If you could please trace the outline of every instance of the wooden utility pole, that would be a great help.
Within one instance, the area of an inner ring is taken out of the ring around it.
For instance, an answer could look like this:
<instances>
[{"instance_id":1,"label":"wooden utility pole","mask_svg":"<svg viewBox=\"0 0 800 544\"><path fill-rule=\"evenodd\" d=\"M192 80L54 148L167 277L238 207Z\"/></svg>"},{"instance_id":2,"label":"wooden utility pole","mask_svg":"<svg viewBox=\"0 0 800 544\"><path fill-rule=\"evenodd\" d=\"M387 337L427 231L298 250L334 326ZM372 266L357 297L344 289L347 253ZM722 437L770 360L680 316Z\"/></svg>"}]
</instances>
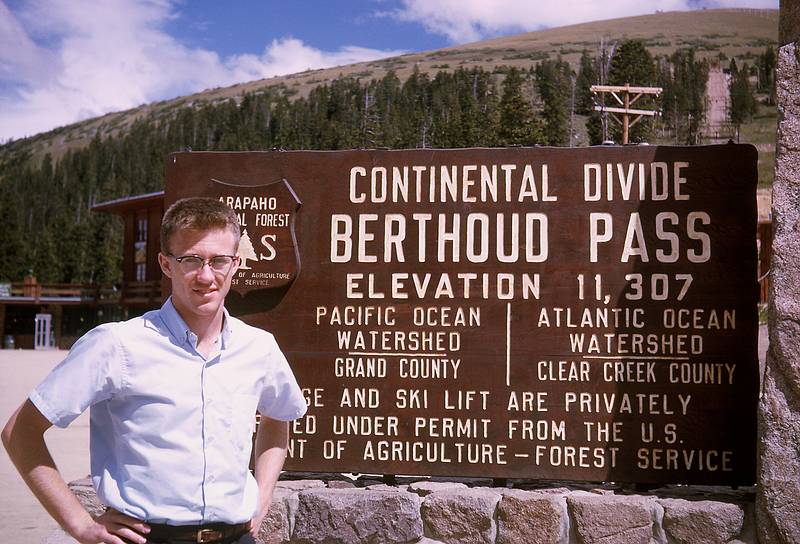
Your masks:
<instances>
[{"instance_id":1,"label":"wooden utility pole","mask_svg":"<svg viewBox=\"0 0 800 544\"><path fill-rule=\"evenodd\" d=\"M622 107L609 107L605 106L604 102L598 105L596 99L594 109L597 111L611 113L613 118L623 125L623 145L628 144L629 134L629 129L635 125L643 116L653 117L660 113L656 110L631 109L631 107L642 95L660 95L663 89L659 87L633 87L626 83L624 86L602 85L592 85L590 89L595 96L599 93L610 93ZM616 114L621 114L621 119L615 115ZM634 116L633 121L630 120L630 116Z\"/></svg>"}]
</instances>

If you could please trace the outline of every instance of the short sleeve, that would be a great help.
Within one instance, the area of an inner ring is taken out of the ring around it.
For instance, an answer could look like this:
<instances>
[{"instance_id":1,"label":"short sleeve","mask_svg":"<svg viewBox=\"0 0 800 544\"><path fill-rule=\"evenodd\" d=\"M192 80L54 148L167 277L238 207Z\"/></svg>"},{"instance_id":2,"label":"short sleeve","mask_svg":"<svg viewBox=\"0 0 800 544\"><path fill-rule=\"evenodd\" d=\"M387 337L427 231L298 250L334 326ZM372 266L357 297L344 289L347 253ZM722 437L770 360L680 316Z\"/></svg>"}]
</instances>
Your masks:
<instances>
[{"instance_id":1,"label":"short sleeve","mask_svg":"<svg viewBox=\"0 0 800 544\"><path fill-rule=\"evenodd\" d=\"M58 427L66 427L89 406L110 398L122 387L123 377L123 366L121 349L118 340L111 329L112 325L102 325L88 332L75 343L65 359L51 371L29 396L30 400L49 421Z\"/></svg>"},{"instance_id":2,"label":"short sleeve","mask_svg":"<svg viewBox=\"0 0 800 544\"><path fill-rule=\"evenodd\" d=\"M277 420L288 421L296 419L303 416L307 409L306 401L290 367L288 362L275 341L271 338L272 348L269 353L269 371L258 404L258 411L263 415Z\"/></svg>"}]
</instances>

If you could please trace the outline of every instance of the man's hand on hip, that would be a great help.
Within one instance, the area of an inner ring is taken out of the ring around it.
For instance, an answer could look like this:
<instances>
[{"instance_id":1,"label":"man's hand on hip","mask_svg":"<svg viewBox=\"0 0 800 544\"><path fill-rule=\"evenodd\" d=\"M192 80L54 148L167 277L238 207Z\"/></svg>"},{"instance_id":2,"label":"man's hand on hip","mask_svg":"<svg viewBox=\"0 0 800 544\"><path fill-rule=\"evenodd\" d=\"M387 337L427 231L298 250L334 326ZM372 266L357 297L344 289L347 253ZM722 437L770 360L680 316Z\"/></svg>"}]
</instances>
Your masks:
<instances>
[{"instance_id":1,"label":"man's hand on hip","mask_svg":"<svg viewBox=\"0 0 800 544\"><path fill-rule=\"evenodd\" d=\"M251 536L256 537L262 522L268 512L272 499L275 487L287 453L289 430L289 422L272 419L262 414L256 435L255 446L255 476L258 483L260 506L258 514L250 521L248 526Z\"/></svg>"},{"instance_id":2,"label":"man's hand on hip","mask_svg":"<svg viewBox=\"0 0 800 544\"><path fill-rule=\"evenodd\" d=\"M261 529L261 523L267 515L267 511L265 510L255 515L257 516L247 522L247 530L253 538L258 538L258 533Z\"/></svg>"},{"instance_id":3,"label":"man's hand on hip","mask_svg":"<svg viewBox=\"0 0 800 544\"><path fill-rule=\"evenodd\" d=\"M265 506L259 509L259 513L248 522L247 527L249 533L253 538L257 538L261 525L268 512L269 504L268 502Z\"/></svg>"},{"instance_id":4,"label":"man's hand on hip","mask_svg":"<svg viewBox=\"0 0 800 544\"><path fill-rule=\"evenodd\" d=\"M129 542L139 544L145 544L147 540L143 535L148 533L151 529L144 522L111 509L93 519L92 522L72 536L82 544L125 544Z\"/></svg>"}]
</instances>

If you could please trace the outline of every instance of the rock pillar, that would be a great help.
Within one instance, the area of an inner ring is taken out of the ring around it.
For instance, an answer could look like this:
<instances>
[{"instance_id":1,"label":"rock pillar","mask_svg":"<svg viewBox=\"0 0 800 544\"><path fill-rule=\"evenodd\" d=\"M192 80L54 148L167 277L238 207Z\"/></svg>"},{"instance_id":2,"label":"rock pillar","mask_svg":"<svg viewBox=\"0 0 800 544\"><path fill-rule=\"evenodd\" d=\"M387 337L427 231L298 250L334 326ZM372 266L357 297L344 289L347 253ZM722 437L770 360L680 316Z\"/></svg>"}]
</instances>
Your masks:
<instances>
[{"instance_id":1,"label":"rock pillar","mask_svg":"<svg viewBox=\"0 0 800 544\"><path fill-rule=\"evenodd\" d=\"M775 179L773 189L773 211L774 233L769 305L770 344L763 381L759 415L759 449L760 457L757 508L759 539L765 543L800 543L800 409L800 0L780 0L780 41L776 79L778 118Z\"/></svg>"}]
</instances>

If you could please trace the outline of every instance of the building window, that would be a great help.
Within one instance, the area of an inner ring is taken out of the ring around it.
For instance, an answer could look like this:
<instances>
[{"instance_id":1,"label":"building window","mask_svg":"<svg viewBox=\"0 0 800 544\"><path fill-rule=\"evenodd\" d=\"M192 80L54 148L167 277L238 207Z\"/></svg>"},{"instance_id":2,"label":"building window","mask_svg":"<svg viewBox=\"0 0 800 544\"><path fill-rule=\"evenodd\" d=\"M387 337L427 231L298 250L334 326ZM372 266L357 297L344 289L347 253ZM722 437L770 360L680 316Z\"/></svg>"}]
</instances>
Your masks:
<instances>
[{"instance_id":1,"label":"building window","mask_svg":"<svg viewBox=\"0 0 800 544\"><path fill-rule=\"evenodd\" d=\"M145 281L147 273L147 239L148 221L146 216L137 218L136 227L136 237L134 246L135 281Z\"/></svg>"},{"instance_id":2,"label":"building window","mask_svg":"<svg viewBox=\"0 0 800 544\"><path fill-rule=\"evenodd\" d=\"M137 219L137 231L136 242L147 242L147 233L148 221L146 215L145 217L141 217Z\"/></svg>"}]
</instances>

